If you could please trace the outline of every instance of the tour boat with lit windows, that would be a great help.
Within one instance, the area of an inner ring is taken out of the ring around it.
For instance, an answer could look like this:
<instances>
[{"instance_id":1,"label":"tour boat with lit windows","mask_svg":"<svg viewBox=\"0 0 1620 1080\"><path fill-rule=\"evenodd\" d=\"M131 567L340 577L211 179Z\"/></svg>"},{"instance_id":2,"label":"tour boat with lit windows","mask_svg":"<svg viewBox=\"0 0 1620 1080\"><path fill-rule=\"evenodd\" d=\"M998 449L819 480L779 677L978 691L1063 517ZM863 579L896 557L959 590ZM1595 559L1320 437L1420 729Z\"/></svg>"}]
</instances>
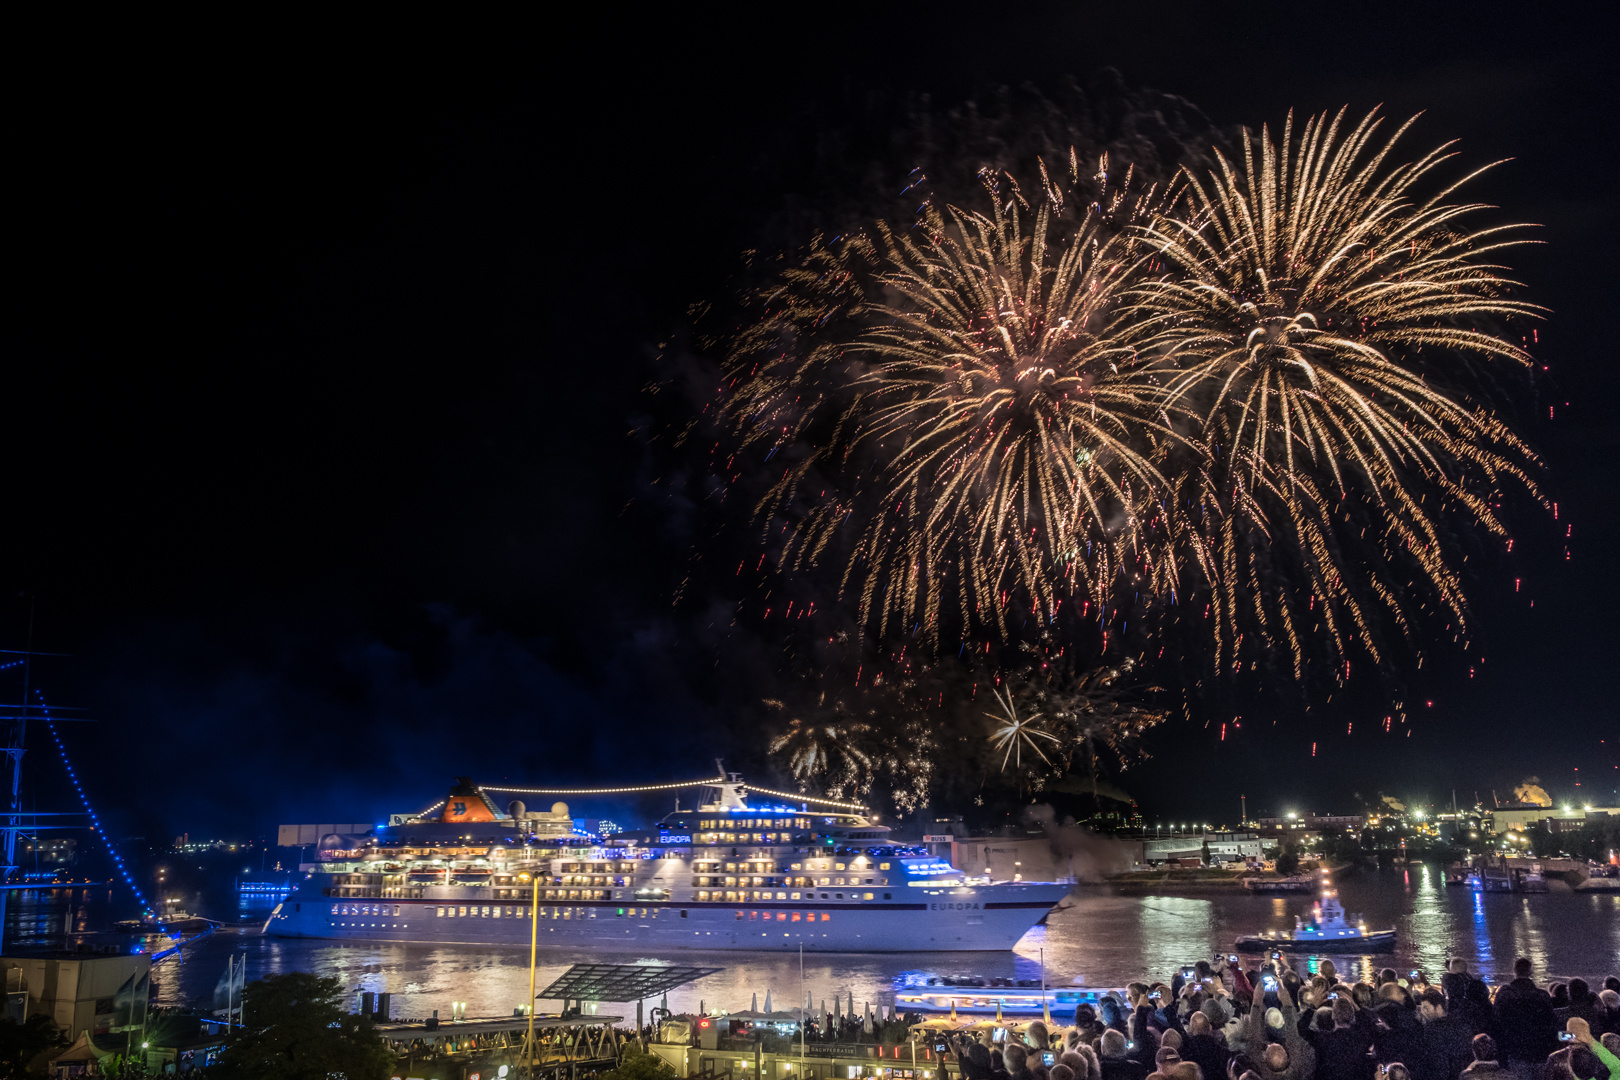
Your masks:
<instances>
[{"instance_id":1,"label":"tour boat with lit windows","mask_svg":"<svg viewBox=\"0 0 1620 1080\"><path fill-rule=\"evenodd\" d=\"M443 803L420 815L397 815L369 836L326 835L317 846L317 860L265 924L269 936L382 941L527 945L536 913L541 945L646 951L650 948L867 952L1008 950L1070 890L1070 884L972 878L920 847L898 844L858 806L799 796L750 805L747 785L735 776L713 782L699 808L668 813L648 834L601 837L577 834L565 803L536 814L514 800L503 813L486 790L462 780Z\"/></svg>"},{"instance_id":2,"label":"tour boat with lit windows","mask_svg":"<svg viewBox=\"0 0 1620 1080\"><path fill-rule=\"evenodd\" d=\"M1071 985L1047 985L1043 980L972 976L960 977L944 976L929 972L910 972L902 975L895 992L896 1007L906 1011L929 1012L950 1012L978 1016L1038 1017L1045 1014L1072 1015L1077 1005L1086 1004L1096 1007L1110 993L1125 997L1123 988L1099 988L1082 986L1078 979Z\"/></svg>"},{"instance_id":3,"label":"tour boat with lit windows","mask_svg":"<svg viewBox=\"0 0 1620 1080\"><path fill-rule=\"evenodd\" d=\"M1369 930L1360 915L1347 915L1325 872L1322 881L1322 895L1314 905L1309 922L1296 915L1292 934L1270 933L1237 938L1235 948L1246 952L1284 950L1310 953L1329 952L1387 952L1392 950L1396 940L1396 930Z\"/></svg>"}]
</instances>

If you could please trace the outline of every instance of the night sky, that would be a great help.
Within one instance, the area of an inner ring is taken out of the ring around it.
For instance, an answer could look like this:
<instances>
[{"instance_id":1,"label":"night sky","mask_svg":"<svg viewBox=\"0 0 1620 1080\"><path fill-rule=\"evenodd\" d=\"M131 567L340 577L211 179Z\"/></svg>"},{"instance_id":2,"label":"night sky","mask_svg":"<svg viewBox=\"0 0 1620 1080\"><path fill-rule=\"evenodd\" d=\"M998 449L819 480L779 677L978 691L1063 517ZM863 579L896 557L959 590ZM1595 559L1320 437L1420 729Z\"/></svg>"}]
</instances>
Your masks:
<instances>
[{"instance_id":1,"label":"night sky","mask_svg":"<svg viewBox=\"0 0 1620 1080\"><path fill-rule=\"evenodd\" d=\"M1539 223L1541 245L1510 256L1528 298L1552 308L1536 353L1551 369L1524 410L1559 518L1521 513L1523 544L1471 579L1483 665L1441 646L1410 680L1411 738L1377 734L1372 714L1258 704L1236 739L1184 724L1157 731L1150 764L1124 778L1151 819L1231 821L1243 792L1252 810L1343 808L1357 792L1467 803L1537 774L1557 797L1616 802L1620 708L1614 704L1620 422L1616 422L1614 17L1527 5L1275 5L1065 5L755 8L736 21L683 8L646 20L627 8L530 27L80 26L42 29L11 81L6 420L0 427L11 482L0 559L0 647L23 649L32 602L35 648L72 655L39 661L33 676L53 703L82 706L97 722L61 728L101 812L141 835L258 836L280 821L358 821L435 802L455 774L510 784L660 782L757 755L763 738L746 706L775 678L770 641L704 635L705 600L671 601L709 521L666 494L672 461L648 436L669 418L645 392L687 340L687 307L733 289L745 249L773 240L821 190L826 155L851 163L883 140L872 103L921 94L943 108L1006 85L1108 82L1182 96L1222 131L1326 109L1426 111L1410 149L1458 137L1466 166L1512 157L1473 190L1511 218ZM37 737L27 773L37 807L73 809L58 764Z\"/></svg>"}]
</instances>

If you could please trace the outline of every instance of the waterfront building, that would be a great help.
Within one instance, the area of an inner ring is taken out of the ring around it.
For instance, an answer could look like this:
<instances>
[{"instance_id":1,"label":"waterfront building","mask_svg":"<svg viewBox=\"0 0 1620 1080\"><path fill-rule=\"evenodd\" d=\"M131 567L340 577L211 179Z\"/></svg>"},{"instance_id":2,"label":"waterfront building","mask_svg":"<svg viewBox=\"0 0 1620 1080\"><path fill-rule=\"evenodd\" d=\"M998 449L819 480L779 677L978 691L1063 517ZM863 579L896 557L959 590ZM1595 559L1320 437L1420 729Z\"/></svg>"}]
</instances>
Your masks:
<instances>
[{"instance_id":1,"label":"waterfront building","mask_svg":"<svg viewBox=\"0 0 1620 1080\"><path fill-rule=\"evenodd\" d=\"M21 864L25 867L31 862L36 862L43 867L55 868L71 865L76 862L76 840L68 838L26 838L19 843L18 848Z\"/></svg>"},{"instance_id":2,"label":"waterfront building","mask_svg":"<svg viewBox=\"0 0 1620 1080\"><path fill-rule=\"evenodd\" d=\"M1520 803L1488 808L1483 812L1487 828L1498 835L1510 832L1522 832L1534 824L1546 822L1550 831L1554 833L1579 829L1589 821L1620 819L1620 807L1583 805L1546 805Z\"/></svg>"},{"instance_id":3,"label":"waterfront building","mask_svg":"<svg viewBox=\"0 0 1620 1080\"><path fill-rule=\"evenodd\" d=\"M71 1042L85 1032L96 1036L118 1036L144 1023L148 1004L151 957L145 953L92 954L69 952L51 952L0 957L0 972L6 984L6 1014L19 1023L34 1015L48 1016Z\"/></svg>"},{"instance_id":4,"label":"waterfront building","mask_svg":"<svg viewBox=\"0 0 1620 1080\"><path fill-rule=\"evenodd\" d=\"M1308 831L1317 834L1326 829L1333 829L1345 832L1358 832L1368 825L1368 816L1355 814L1343 815L1304 813L1288 813L1278 817L1263 817L1249 823L1265 833L1278 836Z\"/></svg>"}]
</instances>

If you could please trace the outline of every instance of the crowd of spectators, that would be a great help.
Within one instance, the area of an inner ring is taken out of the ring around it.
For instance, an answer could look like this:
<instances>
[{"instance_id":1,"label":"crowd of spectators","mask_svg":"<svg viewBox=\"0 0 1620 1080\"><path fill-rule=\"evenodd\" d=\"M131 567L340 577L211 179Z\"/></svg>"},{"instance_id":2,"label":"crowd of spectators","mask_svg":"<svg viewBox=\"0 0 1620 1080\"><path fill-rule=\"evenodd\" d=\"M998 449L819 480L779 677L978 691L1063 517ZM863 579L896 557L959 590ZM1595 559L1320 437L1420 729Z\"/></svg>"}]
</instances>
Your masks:
<instances>
[{"instance_id":1,"label":"crowd of spectators","mask_svg":"<svg viewBox=\"0 0 1620 1080\"><path fill-rule=\"evenodd\" d=\"M1533 979L1530 961L1517 960L1514 980L1493 989L1454 959L1436 982L1417 971L1403 977L1386 968L1370 982L1341 978L1331 960L1303 976L1278 959L1248 970L1220 959L1181 969L1168 984L1135 983L1076 1010L1073 1027L1055 1030L1039 1020L1024 1027L1018 1039L999 1044L961 1035L954 1049L964 1080L1620 1080L1620 979L1609 977L1596 989L1580 978L1543 987Z\"/></svg>"}]
</instances>

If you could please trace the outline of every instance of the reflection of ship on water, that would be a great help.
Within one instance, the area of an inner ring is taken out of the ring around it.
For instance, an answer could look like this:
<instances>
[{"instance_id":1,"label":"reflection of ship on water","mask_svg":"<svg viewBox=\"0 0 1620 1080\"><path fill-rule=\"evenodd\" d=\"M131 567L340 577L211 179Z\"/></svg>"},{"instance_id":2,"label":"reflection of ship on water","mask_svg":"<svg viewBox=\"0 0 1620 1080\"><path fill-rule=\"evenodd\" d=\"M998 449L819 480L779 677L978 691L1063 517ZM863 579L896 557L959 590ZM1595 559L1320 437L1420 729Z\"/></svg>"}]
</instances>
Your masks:
<instances>
[{"instance_id":1,"label":"reflection of ship on water","mask_svg":"<svg viewBox=\"0 0 1620 1080\"><path fill-rule=\"evenodd\" d=\"M485 790L463 779L444 801L422 815L400 815L370 836L321 836L307 878L276 909L264 928L270 936L527 945L536 915L542 944L606 948L747 949L874 952L1008 950L1070 890L1070 884L976 879L920 847L901 844L857 805L754 790L777 801L751 803L747 785L734 775L702 783L710 795L698 808L669 813L647 834L600 837L577 835L565 803L535 813L516 800L501 812Z\"/></svg>"}]
</instances>

